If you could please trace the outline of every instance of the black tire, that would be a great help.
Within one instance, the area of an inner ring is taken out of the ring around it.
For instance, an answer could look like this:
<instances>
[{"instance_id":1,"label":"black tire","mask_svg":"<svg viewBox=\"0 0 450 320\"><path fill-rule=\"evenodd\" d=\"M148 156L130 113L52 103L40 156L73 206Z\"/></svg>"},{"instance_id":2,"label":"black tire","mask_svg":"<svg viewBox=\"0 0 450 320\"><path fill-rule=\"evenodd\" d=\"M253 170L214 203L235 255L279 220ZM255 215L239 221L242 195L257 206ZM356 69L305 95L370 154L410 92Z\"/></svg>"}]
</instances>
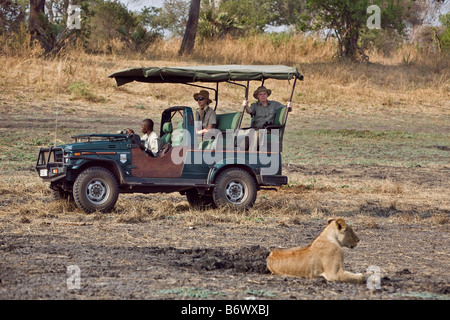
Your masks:
<instances>
[{"instance_id":1,"label":"black tire","mask_svg":"<svg viewBox=\"0 0 450 320\"><path fill-rule=\"evenodd\" d=\"M68 191L66 191L61 188L56 188L58 189L51 189L51 191L52 199L55 201L63 200L64 201L74 202L74 198L72 193Z\"/></svg>"},{"instance_id":2,"label":"black tire","mask_svg":"<svg viewBox=\"0 0 450 320\"><path fill-rule=\"evenodd\" d=\"M231 168L225 170L217 177L216 184L213 193L214 202L215 202L217 206L230 206L237 209L247 209L253 206L254 202L256 201L257 191L256 180L246 171L239 168Z\"/></svg>"},{"instance_id":3,"label":"black tire","mask_svg":"<svg viewBox=\"0 0 450 320\"><path fill-rule=\"evenodd\" d=\"M80 173L75 181L73 188L73 194L75 202L79 208L88 213L97 211L104 212L109 212L114 206L118 198L118 182L114 175L107 169L100 167L91 167Z\"/></svg>"},{"instance_id":4,"label":"black tire","mask_svg":"<svg viewBox=\"0 0 450 320\"><path fill-rule=\"evenodd\" d=\"M190 189L186 191L186 197L191 207L201 210L212 209L216 208L213 197L210 195L203 195L199 194L197 190L194 188L195 189Z\"/></svg>"}]
</instances>

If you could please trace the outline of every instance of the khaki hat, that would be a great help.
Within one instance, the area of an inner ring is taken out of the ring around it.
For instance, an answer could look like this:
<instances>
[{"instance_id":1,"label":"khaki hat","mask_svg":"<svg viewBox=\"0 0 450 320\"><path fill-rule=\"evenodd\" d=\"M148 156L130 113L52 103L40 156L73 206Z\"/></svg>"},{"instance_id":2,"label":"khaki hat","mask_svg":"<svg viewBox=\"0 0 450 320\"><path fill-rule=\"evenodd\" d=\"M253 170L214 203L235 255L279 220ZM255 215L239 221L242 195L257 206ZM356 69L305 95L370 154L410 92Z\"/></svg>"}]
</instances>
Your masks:
<instances>
[{"instance_id":1,"label":"khaki hat","mask_svg":"<svg viewBox=\"0 0 450 320\"><path fill-rule=\"evenodd\" d=\"M195 100L196 100L198 96L200 96L206 99L207 99L207 104L209 104L213 101L209 99L209 92L205 90L201 90L200 92L194 94L193 96Z\"/></svg>"},{"instance_id":2,"label":"khaki hat","mask_svg":"<svg viewBox=\"0 0 450 320\"><path fill-rule=\"evenodd\" d=\"M257 99L258 99L257 94L258 96L258 93L262 92L266 92L269 97L271 94L271 90L264 87L265 86L261 86L257 88L257 89L253 94L254 98Z\"/></svg>"}]
</instances>

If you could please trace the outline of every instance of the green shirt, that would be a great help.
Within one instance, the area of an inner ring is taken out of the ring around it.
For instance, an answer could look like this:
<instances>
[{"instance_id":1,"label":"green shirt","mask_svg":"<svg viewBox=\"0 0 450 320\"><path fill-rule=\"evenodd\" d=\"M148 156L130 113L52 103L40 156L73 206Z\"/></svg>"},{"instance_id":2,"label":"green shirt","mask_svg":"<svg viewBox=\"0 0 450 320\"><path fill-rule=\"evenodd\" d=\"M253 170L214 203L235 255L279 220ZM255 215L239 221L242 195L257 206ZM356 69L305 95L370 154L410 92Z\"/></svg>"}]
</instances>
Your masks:
<instances>
[{"instance_id":1,"label":"green shirt","mask_svg":"<svg viewBox=\"0 0 450 320\"><path fill-rule=\"evenodd\" d=\"M267 106L262 105L259 101L254 103L250 107L252 118L252 127L258 129L263 128L264 124L272 124L277 111L280 107L281 108L286 106L276 101L269 101Z\"/></svg>"}]
</instances>

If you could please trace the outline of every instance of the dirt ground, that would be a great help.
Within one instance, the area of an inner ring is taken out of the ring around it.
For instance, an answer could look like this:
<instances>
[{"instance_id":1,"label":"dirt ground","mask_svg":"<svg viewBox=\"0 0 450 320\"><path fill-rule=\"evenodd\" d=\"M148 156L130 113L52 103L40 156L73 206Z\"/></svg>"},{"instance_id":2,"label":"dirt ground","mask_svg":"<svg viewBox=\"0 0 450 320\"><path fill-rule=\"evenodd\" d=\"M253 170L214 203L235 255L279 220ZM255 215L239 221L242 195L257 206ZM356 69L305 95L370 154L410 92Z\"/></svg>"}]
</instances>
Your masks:
<instances>
[{"instance_id":1,"label":"dirt ground","mask_svg":"<svg viewBox=\"0 0 450 320\"><path fill-rule=\"evenodd\" d=\"M289 177L290 185L277 191L260 191L254 208L246 213L231 213L218 210L203 212L190 209L184 196L178 194L120 195L116 211L109 214L86 214L62 205L51 210L42 210L52 206L49 189L32 190L13 173L0 173L0 182L17 181L16 190L5 183L0 186L0 300L61 299L101 300L106 299L145 300L326 300L349 299L409 300L414 299L448 300L450 296L450 169L449 165L399 167L375 165L300 165L286 164L282 172ZM272 275L266 270L265 259L273 247L306 246L318 235L332 216L342 216L352 225L361 240L355 249L345 249L345 267L348 271L366 273L370 266L379 267L381 280L380 289L370 290L365 283L360 285ZM45 110L45 103L32 103L40 121L31 122L30 115L15 115L14 109L4 108L2 115L2 135L18 144L17 133L23 132L23 140L45 135L26 129L32 127L47 133L53 132L54 122ZM100 121L93 110L67 114L57 124L69 137L74 128L81 127L86 132L101 130L107 132L134 125L137 117L125 117L115 120ZM33 158L23 180L38 184L39 179L33 169ZM126 217L127 213L137 203L144 203L142 216ZM38 150L38 142L26 148Z\"/></svg>"},{"instance_id":2,"label":"dirt ground","mask_svg":"<svg viewBox=\"0 0 450 320\"><path fill-rule=\"evenodd\" d=\"M176 194L162 195L147 195L156 204L167 199L181 208L176 214L137 223L120 222L115 214L95 215L74 214L17 216L12 214L0 214L0 300L55 299L145 299L276 300L385 299L389 300L412 299L450 299L450 234L448 189L450 191L450 168L406 168L349 166L343 167L290 166L284 167L285 174L332 178L349 183L355 180L371 182L389 180L393 189L404 185L404 190L397 193L395 205L383 200L386 190L373 193L369 200L355 192L346 194L327 187L306 188L301 185L274 191L260 191L255 208L260 215L249 215L247 224L245 214L227 215L220 221L220 213L198 214L198 220L193 219L184 197ZM329 216L337 214L344 217L353 227L361 240L355 249L345 249L345 268L350 271L365 273L370 266L380 267L381 289L369 290L366 284L361 285L270 275L266 269L265 260L271 248L308 244L321 232ZM298 213L285 220L264 212L264 202L272 201L272 210L277 210L276 203L283 203L281 199L288 199ZM441 201L428 200L416 201L414 205L408 205L408 196L415 197L409 186L430 191L430 195L443 190ZM311 213L310 194L314 193L316 213ZM143 195L126 195L139 202ZM347 199L355 197L350 208ZM3 194L3 207L8 196Z\"/></svg>"}]
</instances>

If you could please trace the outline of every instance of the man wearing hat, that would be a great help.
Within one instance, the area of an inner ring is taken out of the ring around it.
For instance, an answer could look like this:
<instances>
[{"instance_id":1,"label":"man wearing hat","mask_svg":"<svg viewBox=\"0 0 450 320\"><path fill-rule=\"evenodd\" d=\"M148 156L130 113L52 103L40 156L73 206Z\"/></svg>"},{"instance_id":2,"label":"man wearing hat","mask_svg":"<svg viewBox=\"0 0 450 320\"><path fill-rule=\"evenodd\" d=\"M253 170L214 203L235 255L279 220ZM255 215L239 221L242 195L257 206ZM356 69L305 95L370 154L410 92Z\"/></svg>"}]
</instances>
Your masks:
<instances>
[{"instance_id":1,"label":"man wearing hat","mask_svg":"<svg viewBox=\"0 0 450 320\"><path fill-rule=\"evenodd\" d=\"M200 92L194 94L194 98L198 103L199 108L196 110L195 119L196 123L201 122L202 126L201 128L197 128L197 134L204 134L209 130L214 128L217 122L216 118L216 114L214 110L208 106L213 101L209 99L209 92L205 90L201 90Z\"/></svg>"},{"instance_id":2,"label":"man wearing hat","mask_svg":"<svg viewBox=\"0 0 450 320\"><path fill-rule=\"evenodd\" d=\"M271 90L264 87L265 86L260 86L253 94L254 98L258 100L249 107L248 104L248 100L244 100L243 105L245 106L246 112L250 114L253 118L252 127L256 129L262 129L267 125L272 124L275 116L278 109L286 106L276 101L269 101L268 98L271 94ZM292 102L288 102L287 106L289 112L292 110L291 103Z\"/></svg>"}]
</instances>

